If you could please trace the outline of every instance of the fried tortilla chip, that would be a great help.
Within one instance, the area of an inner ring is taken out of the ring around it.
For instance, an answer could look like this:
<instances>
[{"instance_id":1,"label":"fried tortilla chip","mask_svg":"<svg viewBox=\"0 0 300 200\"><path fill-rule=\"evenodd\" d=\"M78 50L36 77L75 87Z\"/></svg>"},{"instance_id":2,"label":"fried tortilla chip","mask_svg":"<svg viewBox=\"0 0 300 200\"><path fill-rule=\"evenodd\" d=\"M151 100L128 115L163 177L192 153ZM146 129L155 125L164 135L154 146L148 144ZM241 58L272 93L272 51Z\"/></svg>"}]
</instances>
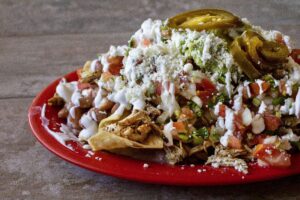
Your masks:
<instances>
[{"instance_id":1,"label":"fried tortilla chip","mask_svg":"<svg viewBox=\"0 0 300 200\"><path fill-rule=\"evenodd\" d=\"M91 137L88 141L88 142L91 147L93 151L104 150L111 150L125 148L149 149L162 149L163 147L163 141L161 137L155 134L150 134L147 138L143 143L135 142L117 135L111 132L109 132L103 129L99 129L98 134L95 135Z\"/></svg>"}]
</instances>

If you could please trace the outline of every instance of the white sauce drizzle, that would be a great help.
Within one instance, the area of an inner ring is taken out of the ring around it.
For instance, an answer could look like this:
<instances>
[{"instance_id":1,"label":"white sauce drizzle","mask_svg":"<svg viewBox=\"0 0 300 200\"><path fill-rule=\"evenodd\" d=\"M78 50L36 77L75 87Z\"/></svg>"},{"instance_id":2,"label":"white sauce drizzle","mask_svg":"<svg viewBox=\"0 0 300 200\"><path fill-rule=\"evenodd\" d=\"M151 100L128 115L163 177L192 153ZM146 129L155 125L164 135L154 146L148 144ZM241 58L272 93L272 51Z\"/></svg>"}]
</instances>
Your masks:
<instances>
[{"instance_id":1,"label":"white sauce drizzle","mask_svg":"<svg viewBox=\"0 0 300 200\"><path fill-rule=\"evenodd\" d=\"M166 138L168 139L168 143L164 144L167 146L172 146L173 144L173 140L172 131L176 130L175 129L173 126L173 121L171 120L168 124L164 125L163 133Z\"/></svg>"},{"instance_id":2,"label":"white sauce drizzle","mask_svg":"<svg viewBox=\"0 0 300 200\"><path fill-rule=\"evenodd\" d=\"M63 124L61 124L61 128L59 129L63 132L57 132L53 131L48 127L49 125L49 121L46 117L45 115L46 109L46 104L44 104L41 110L41 117L42 125L47 132L53 137L61 144L67 147L68 148L66 144L66 141L71 141L71 140L75 141L79 141L78 140L71 129Z\"/></svg>"},{"instance_id":3,"label":"white sauce drizzle","mask_svg":"<svg viewBox=\"0 0 300 200\"><path fill-rule=\"evenodd\" d=\"M80 132L78 138L83 141L87 141L91 136L97 133L98 127L97 123L95 122L89 114L90 113L87 113L82 116L80 120L80 124L84 127Z\"/></svg>"},{"instance_id":4,"label":"white sauce drizzle","mask_svg":"<svg viewBox=\"0 0 300 200\"><path fill-rule=\"evenodd\" d=\"M299 117L300 119L300 88L299 86L298 91L296 96L295 105L295 113L298 119Z\"/></svg>"}]
</instances>

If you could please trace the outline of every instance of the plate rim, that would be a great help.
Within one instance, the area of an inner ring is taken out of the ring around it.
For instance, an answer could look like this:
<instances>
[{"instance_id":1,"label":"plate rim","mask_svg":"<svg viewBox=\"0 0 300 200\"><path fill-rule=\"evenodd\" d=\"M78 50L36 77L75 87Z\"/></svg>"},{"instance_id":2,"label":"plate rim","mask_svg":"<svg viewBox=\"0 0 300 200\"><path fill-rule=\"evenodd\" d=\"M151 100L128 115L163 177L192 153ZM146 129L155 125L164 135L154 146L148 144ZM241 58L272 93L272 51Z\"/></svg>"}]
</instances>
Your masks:
<instances>
[{"instance_id":1,"label":"plate rim","mask_svg":"<svg viewBox=\"0 0 300 200\"><path fill-rule=\"evenodd\" d=\"M293 163L291 169L269 168L263 168L256 166L250 166L254 170L245 175L238 172L234 172L228 168L221 168L217 169L209 166L199 165L195 167L188 166L183 170L179 169L183 166L169 166L171 165L142 161L127 157L104 152L100 152L101 156L103 156L104 168L102 163L89 158L80 156L61 144L50 135L44 128L39 120L40 114L35 108L40 107L46 102L45 99L46 93L50 96L54 94L53 90L63 77L69 79L73 77L77 77L75 70L55 80L48 85L36 95L29 107L28 112L28 120L31 131L38 141L51 152L62 159L80 167L99 173L123 179L147 183L170 185L199 186L222 185L226 185L241 184L271 180L293 175L300 174L300 153L293 155L292 161ZM121 169L121 166L114 166L120 162L119 164L126 164L126 167L133 167L134 170L138 169L144 172ZM187 170L189 175L188 178L192 178L192 180L188 180L183 177L178 179L178 172L182 177L181 173ZM197 169L204 169L210 171L209 173L215 172L217 174L213 176L207 173L196 173ZM107 160L109 164L113 164L113 168L118 171L111 170L106 164ZM191 177L193 170L195 171L195 177L199 175L198 179ZM149 168L143 168L143 163L149 163ZM230 170L230 174L225 174L223 170ZM167 170L168 171L156 171L162 169ZM50 95L49 90L52 94Z\"/></svg>"}]
</instances>

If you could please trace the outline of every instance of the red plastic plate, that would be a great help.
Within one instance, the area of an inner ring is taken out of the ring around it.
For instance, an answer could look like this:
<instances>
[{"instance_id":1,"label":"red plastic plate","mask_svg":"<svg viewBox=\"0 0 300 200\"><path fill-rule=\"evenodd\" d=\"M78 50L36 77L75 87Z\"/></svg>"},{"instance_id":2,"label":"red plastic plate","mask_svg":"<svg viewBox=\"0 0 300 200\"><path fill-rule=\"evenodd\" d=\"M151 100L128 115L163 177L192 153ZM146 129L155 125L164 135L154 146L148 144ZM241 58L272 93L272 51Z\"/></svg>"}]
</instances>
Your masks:
<instances>
[{"instance_id":1,"label":"red plastic plate","mask_svg":"<svg viewBox=\"0 0 300 200\"><path fill-rule=\"evenodd\" d=\"M45 88L33 101L28 112L29 123L33 133L40 142L48 149L52 152L65 160L84 168L97 172L125 179L143 182L151 183L175 185L222 185L247 183L275 179L300 173L300 154L292 155L292 166L286 169L274 168L262 168L253 163L249 164L249 174L245 175L230 168L214 168L210 166L201 165L191 166L172 166L165 164L151 162L147 162L148 167L143 167L145 162L143 161L132 159L128 157L112 154L105 152L98 152L93 155L73 141L68 144L72 146L72 150L59 143L45 129L41 123L41 108L54 93L56 87L60 80L58 79ZM61 122L57 117L57 108L46 106L46 116L50 121L49 128L57 131ZM77 80L76 71L64 76L68 81Z\"/></svg>"}]
</instances>

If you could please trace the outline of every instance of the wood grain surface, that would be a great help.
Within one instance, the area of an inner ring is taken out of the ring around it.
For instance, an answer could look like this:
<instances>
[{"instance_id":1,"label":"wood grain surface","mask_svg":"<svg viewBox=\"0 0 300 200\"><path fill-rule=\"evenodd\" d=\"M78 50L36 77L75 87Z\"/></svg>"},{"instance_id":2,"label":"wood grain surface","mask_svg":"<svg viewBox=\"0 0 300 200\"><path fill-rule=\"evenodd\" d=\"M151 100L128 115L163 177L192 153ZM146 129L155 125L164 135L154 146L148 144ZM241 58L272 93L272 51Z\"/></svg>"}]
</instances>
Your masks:
<instances>
[{"instance_id":1,"label":"wood grain surface","mask_svg":"<svg viewBox=\"0 0 300 200\"><path fill-rule=\"evenodd\" d=\"M242 17L247 17L250 21L267 29L275 29L290 35L296 46L300 47L300 0L263 1L259 0L251 1L219 0L175 1L169 0L165 1L143 0L139 1L129 0L94 1L88 0L46 0L42 1L34 0L0 0L0 110L0 199L148 199L300 199L300 176L296 176L268 182L236 186L214 187L178 187L144 184L117 179L85 170L66 162L55 156L42 147L31 134L27 120L27 109L33 98L38 92L53 80L81 66L86 60L94 58L97 54L107 51L110 45L126 44L131 34L138 29L142 21L148 18L164 18L186 10L206 7L223 8L231 11Z\"/></svg>"}]
</instances>

